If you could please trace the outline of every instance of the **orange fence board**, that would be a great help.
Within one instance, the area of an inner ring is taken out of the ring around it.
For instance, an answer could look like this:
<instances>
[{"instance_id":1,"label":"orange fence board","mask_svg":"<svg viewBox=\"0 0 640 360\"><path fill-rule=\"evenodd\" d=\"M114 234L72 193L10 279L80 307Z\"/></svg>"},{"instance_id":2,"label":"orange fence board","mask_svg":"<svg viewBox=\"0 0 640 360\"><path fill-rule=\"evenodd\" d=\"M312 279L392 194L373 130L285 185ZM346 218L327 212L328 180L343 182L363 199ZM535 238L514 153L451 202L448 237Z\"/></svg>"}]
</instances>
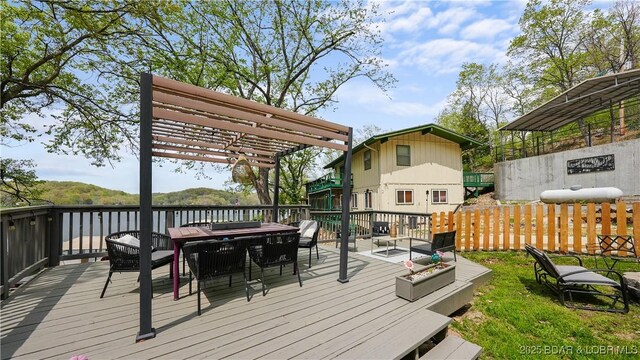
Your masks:
<instances>
[{"instance_id":1,"label":"orange fence board","mask_svg":"<svg viewBox=\"0 0 640 360\"><path fill-rule=\"evenodd\" d=\"M596 208L595 203L588 203L587 206L587 249L593 249L596 245Z\"/></svg>"},{"instance_id":2,"label":"orange fence board","mask_svg":"<svg viewBox=\"0 0 640 360\"><path fill-rule=\"evenodd\" d=\"M536 247L539 249L543 249L544 244L544 240L543 236L544 232L543 205L539 203L536 207L536 224L535 222L536 230Z\"/></svg>"},{"instance_id":3,"label":"orange fence board","mask_svg":"<svg viewBox=\"0 0 640 360\"><path fill-rule=\"evenodd\" d=\"M483 240L483 250L489 250L490 246L490 223L490 213L489 209L485 209L483 212L484 223Z\"/></svg>"},{"instance_id":4,"label":"orange fence board","mask_svg":"<svg viewBox=\"0 0 640 360\"><path fill-rule=\"evenodd\" d=\"M547 245L547 250L552 252L556 251L556 224L555 205L551 204L547 206L548 215L548 219L547 238L548 238Z\"/></svg>"},{"instance_id":5,"label":"orange fence board","mask_svg":"<svg viewBox=\"0 0 640 360\"><path fill-rule=\"evenodd\" d=\"M503 250L509 250L510 248L510 237L511 233L510 228L510 207L504 207L503 218Z\"/></svg>"},{"instance_id":6,"label":"orange fence board","mask_svg":"<svg viewBox=\"0 0 640 360\"><path fill-rule=\"evenodd\" d=\"M494 208L493 211L493 250L498 250L499 248L500 226L500 209L498 208Z\"/></svg>"},{"instance_id":7,"label":"orange fence board","mask_svg":"<svg viewBox=\"0 0 640 360\"><path fill-rule=\"evenodd\" d=\"M454 214L451 210L450 212L449 210L447 219L448 221L448 231L453 231L454 229Z\"/></svg>"},{"instance_id":8,"label":"orange fence board","mask_svg":"<svg viewBox=\"0 0 640 360\"><path fill-rule=\"evenodd\" d=\"M573 248L571 249L573 252L582 253L582 206L578 203L574 203L573 206Z\"/></svg>"},{"instance_id":9,"label":"orange fence board","mask_svg":"<svg viewBox=\"0 0 640 360\"><path fill-rule=\"evenodd\" d=\"M471 249L471 213L468 209L464 214L465 218L465 250L468 250L467 251Z\"/></svg>"},{"instance_id":10,"label":"orange fence board","mask_svg":"<svg viewBox=\"0 0 640 360\"><path fill-rule=\"evenodd\" d=\"M475 209L474 213L473 228L473 246L474 250L479 250L480 246L480 225L481 221L480 216L480 211L479 209Z\"/></svg>"},{"instance_id":11,"label":"orange fence board","mask_svg":"<svg viewBox=\"0 0 640 360\"><path fill-rule=\"evenodd\" d=\"M456 246L457 250L462 248L461 244L462 230L462 211L458 211L456 215L456 219L455 224L457 230L456 233Z\"/></svg>"},{"instance_id":12,"label":"orange fence board","mask_svg":"<svg viewBox=\"0 0 640 360\"><path fill-rule=\"evenodd\" d=\"M521 246L520 232L521 228L521 206L517 204L514 208L514 249L516 250L520 250Z\"/></svg>"},{"instance_id":13,"label":"orange fence board","mask_svg":"<svg viewBox=\"0 0 640 360\"><path fill-rule=\"evenodd\" d=\"M611 229L611 225L610 204L608 203L602 203L601 206L601 234L611 235L612 234Z\"/></svg>"},{"instance_id":14,"label":"orange fence board","mask_svg":"<svg viewBox=\"0 0 640 360\"><path fill-rule=\"evenodd\" d=\"M563 254L568 252L568 204L564 203L565 204L561 204L560 211L560 250Z\"/></svg>"},{"instance_id":15,"label":"orange fence board","mask_svg":"<svg viewBox=\"0 0 640 360\"><path fill-rule=\"evenodd\" d=\"M627 221L626 206L625 202L621 201L616 204L616 235L628 235L627 228ZM622 250L619 252L620 256L626 256L627 254L626 250ZM623 240L619 238L619 245L623 248L622 244Z\"/></svg>"},{"instance_id":16,"label":"orange fence board","mask_svg":"<svg viewBox=\"0 0 640 360\"><path fill-rule=\"evenodd\" d=\"M524 222L525 232L525 244L532 244L532 205L527 204L526 206L525 204L525 218Z\"/></svg>"}]
</instances>

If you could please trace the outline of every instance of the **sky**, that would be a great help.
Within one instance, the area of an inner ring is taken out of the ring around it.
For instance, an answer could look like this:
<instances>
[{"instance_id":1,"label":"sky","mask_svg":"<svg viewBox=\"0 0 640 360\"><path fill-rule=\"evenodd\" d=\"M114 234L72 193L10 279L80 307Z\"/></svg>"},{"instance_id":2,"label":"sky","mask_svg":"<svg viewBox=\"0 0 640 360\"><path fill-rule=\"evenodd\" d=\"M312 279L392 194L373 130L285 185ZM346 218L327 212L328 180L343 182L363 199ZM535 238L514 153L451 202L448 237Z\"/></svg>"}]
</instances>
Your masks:
<instances>
[{"instance_id":1,"label":"sky","mask_svg":"<svg viewBox=\"0 0 640 360\"><path fill-rule=\"evenodd\" d=\"M464 62L475 62L485 64L506 62L506 53L510 40L519 33L518 20L526 5L526 1L428 1L379 2L381 12L385 14L386 21L379 24L383 37L382 57L397 80L395 87L384 93L366 79L356 79L343 85L337 92L335 108L319 112L319 117L357 129L372 123L385 130L396 130L435 122L436 116L447 106L447 97L455 88L458 74ZM123 161L99 168L90 165L90 161L81 156L48 154L41 144L44 137L27 144L14 144L2 147L2 156L17 159L35 159L37 176L43 180L78 181L132 193L139 193L139 164L135 156L126 153ZM174 163L154 164L153 173L153 192L176 191L194 187L224 188L224 182L230 179L230 171L219 172L211 169L207 174L211 179L198 179L194 172L176 173ZM42 126L42 119L26 119Z\"/></svg>"}]
</instances>

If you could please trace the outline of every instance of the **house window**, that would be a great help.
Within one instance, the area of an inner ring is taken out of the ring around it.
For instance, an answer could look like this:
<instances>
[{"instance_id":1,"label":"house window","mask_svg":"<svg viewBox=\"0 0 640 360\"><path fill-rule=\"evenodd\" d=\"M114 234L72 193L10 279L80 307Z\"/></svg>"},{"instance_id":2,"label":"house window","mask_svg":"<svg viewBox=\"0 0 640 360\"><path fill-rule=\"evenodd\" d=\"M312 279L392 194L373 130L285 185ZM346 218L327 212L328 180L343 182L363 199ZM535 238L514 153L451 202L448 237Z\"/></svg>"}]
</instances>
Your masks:
<instances>
[{"instance_id":1,"label":"house window","mask_svg":"<svg viewBox=\"0 0 640 360\"><path fill-rule=\"evenodd\" d=\"M444 204L448 203L447 194L447 190L432 190L432 203L435 204Z\"/></svg>"},{"instance_id":2,"label":"house window","mask_svg":"<svg viewBox=\"0 0 640 360\"><path fill-rule=\"evenodd\" d=\"M367 170L371 169L371 150L366 150L363 155L364 161L364 170Z\"/></svg>"},{"instance_id":3,"label":"house window","mask_svg":"<svg viewBox=\"0 0 640 360\"><path fill-rule=\"evenodd\" d=\"M351 208L358 208L358 198L357 193L352 193L351 196Z\"/></svg>"},{"instance_id":4,"label":"house window","mask_svg":"<svg viewBox=\"0 0 640 360\"><path fill-rule=\"evenodd\" d=\"M364 193L365 205L365 209L372 209L372 192L370 191L368 191Z\"/></svg>"},{"instance_id":5,"label":"house window","mask_svg":"<svg viewBox=\"0 0 640 360\"><path fill-rule=\"evenodd\" d=\"M396 204L413 204L413 191L411 190L397 190L396 193Z\"/></svg>"},{"instance_id":6,"label":"house window","mask_svg":"<svg viewBox=\"0 0 640 360\"><path fill-rule=\"evenodd\" d=\"M408 145L397 145L396 148L397 162L397 166L410 166L411 164L410 146Z\"/></svg>"}]
</instances>

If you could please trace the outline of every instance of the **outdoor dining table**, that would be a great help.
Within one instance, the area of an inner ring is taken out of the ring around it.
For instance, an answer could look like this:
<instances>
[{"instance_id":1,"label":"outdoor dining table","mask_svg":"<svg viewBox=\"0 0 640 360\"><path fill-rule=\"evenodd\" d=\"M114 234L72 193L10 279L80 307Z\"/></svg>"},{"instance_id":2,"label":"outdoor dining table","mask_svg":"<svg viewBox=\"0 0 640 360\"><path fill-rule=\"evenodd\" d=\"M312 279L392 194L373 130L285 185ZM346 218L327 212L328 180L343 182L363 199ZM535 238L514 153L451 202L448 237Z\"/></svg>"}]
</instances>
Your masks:
<instances>
[{"instance_id":1,"label":"outdoor dining table","mask_svg":"<svg viewBox=\"0 0 640 360\"><path fill-rule=\"evenodd\" d=\"M217 240L231 239L241 237L294 233L298 231L297 227L276 223L262 223L260 227L217 230L212 230L206 227L187 227L167 228L174 245L173 278L173 286L174 300L179 300L179 288L180 284L179 267L180 253L183 246L186 242L191 241L219 239Z\"/></svg>"}]
</instances>

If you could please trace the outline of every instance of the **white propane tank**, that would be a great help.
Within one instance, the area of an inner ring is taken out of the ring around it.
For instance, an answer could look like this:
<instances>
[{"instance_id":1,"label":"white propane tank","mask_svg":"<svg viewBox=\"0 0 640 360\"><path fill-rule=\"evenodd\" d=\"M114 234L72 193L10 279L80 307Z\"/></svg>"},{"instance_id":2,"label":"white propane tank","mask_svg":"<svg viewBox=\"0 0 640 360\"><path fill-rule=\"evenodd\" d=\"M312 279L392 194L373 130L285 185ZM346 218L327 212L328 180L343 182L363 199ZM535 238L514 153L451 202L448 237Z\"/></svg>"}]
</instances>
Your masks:
<instances>
[{"instance_id":1,"label":"white propane tank","mask_svg":"<svg viewBox=\"0 0 640 360\"><path fill-rule=\"evenodd\" d=\"M570 189L554 190L549 190L543 191L540 195L540 200L545 203L570 203L583 201L594 202L612 202L619 197L623 196L623 192L619 189L615 187L610 187L588 188L584 189L579 185L573 185Z\"/></svg>"}]
</instances>

